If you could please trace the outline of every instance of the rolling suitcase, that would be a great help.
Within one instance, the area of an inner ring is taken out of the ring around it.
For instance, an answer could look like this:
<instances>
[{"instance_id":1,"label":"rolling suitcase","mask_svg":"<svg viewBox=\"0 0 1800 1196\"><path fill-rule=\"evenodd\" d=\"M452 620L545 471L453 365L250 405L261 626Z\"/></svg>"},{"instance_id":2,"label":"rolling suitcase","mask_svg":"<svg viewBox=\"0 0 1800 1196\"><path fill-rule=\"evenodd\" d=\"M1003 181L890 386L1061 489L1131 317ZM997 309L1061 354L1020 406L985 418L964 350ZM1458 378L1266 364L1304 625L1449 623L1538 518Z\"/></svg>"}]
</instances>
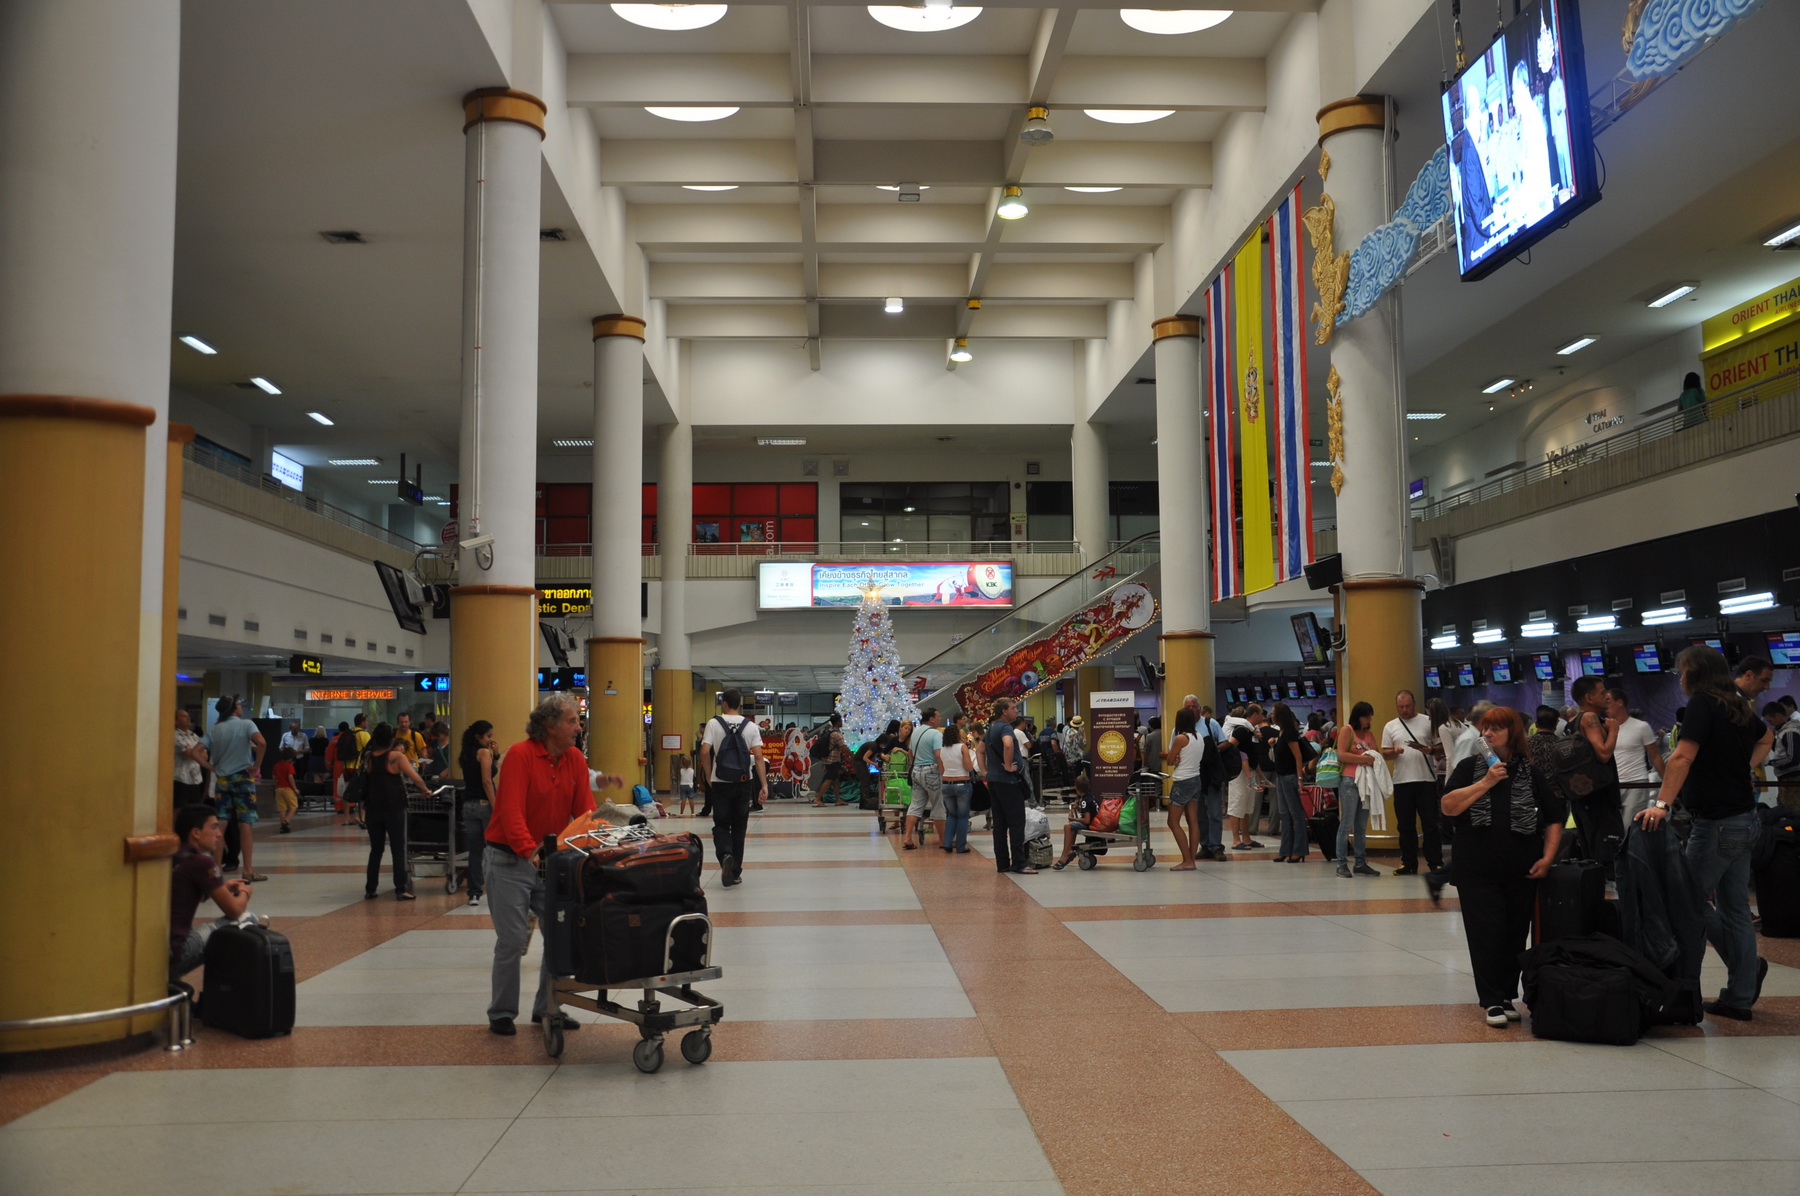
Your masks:
<instances>
[{"instance_id":1,"label":"rolling suitcase","mask_svg":"<svg viewBox=\"0 0 1800 1196\"><path fill-rule=\"evenodd\" d=\"M634 900L680 899L699 895L704 849L698 836L685 832L663 835L590 851L581 867L579 883L584 905L603 893Z\"/></svg>"},{"instance_id":2,"label":"rolling suitcase","mask_svg":"<svg viewBox=\"0 0 1800 1196\"><path fill-rule=\"evenodd\" d=\"M1774 840L1766 845L1759 843L1753 863L1753 877L1761 932L1765 937L1800 938L1800 849L1791 830L1791 815L1787 815L1776 826L1765 824L1761 829L1762 836Z\"/></svg>"},{"instance_id":3,"label":"rolling suitcase","mask_svg":"<svg viewBox=\"0 0 1800 1196\"><path fill-rule=\"evenodd\" d=\"M549 851L545 871L545 913L543 928L548 967L552 976L567 977L577 974L579 959L576 934L581 902L581 875L586 859L583 852L571 849ZM553 841L546 841L546 851L553 846Z\"/></svg>"},{"instance_id":4,"label":"rolling suitcase","mask_svg":"<svg viewBox=\"0 0 1800 1196\"><path fill-rule=\"evenodd\" d=\"M1605 874L1603 865L1590 860L1568 860L1550 866L1538 889L1532 939L1534 945L1552 942L1563 937L1601 932L1617 936L1620 931L1620 920L1605 898Z\"/></svg>"},{"instance_id":5,"label":"rolling suitcase","mask_svg":"<svg viewBox=\"0 0 1800 1196\"><path fill-rule=\"evenodd\" d=\"M1326 860L1335 860L1336 842L1340 825L1339 812L1334 806L1311 816L1307 820L1307 830L1309 839L1317 846Z\"/></svg>"},{"instance_id":6,"label":"rolling suitcase","mask_svg":"<svg viewBox=\"0 0 1800 1196\"><path fill-rule=\"evenodd\" d=\"M289 941L284 935L260 926L227 926L216 929L207 940L204 957L204 993L200 1003L200 1018L207 1027L227 1030L247 1038L263 1038L291 1033L295 1018L295 967Z\"/></svg>"},{"instance_id":7,"label":"rolling suitcase","mask_svg":"<svg viewBox=\"0 0 1800 1196\"><path fill-rule=\"evenodd\" d=\"M583 907L578 919L579 963L577 980L602 986L672 972L690 971L699 968L707 955L708 927L698 922L684 923L670 944L669 929L676 918L687 913L706 913L705 897L697 894L677 899L643 901L623 899L609 893Z\"/></svg>"}]
</instances>

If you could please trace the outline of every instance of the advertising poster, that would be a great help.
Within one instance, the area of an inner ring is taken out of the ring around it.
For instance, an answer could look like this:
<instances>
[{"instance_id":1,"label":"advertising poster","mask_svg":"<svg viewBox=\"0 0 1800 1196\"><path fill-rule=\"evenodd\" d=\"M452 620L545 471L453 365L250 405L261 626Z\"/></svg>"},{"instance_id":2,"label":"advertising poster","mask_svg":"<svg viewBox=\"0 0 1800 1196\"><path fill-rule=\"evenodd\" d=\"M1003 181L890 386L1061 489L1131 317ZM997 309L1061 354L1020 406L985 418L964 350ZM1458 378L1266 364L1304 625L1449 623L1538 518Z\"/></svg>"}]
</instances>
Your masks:
<instances>
[{"instance_id":1,"label":"advertising poster","mask_svg":"<svg viewBox=\"0 0 1800 1196\"><path fill-rule=\"evenodd\" d=\"M1010 561L954 562L832 563L777 561L758 564L758 606L762 609L852 608L860 606L865 592L875 588L881 605L914 609L962 607L1008 608L1013 605L1013 567Z\"/></svg>"},{"instance_id":2,"label":"advertising poster","mask_svg":"<svg viewBox=\"0 0 1800 1196\"><path fill-rule=\"evenodd\" d=\"M1117 587L1107 596L1037 638L1013 650L1003 662L960 687L956 695L960 707L974 718L985 719L990 716L995 702L1002 698L1021 698L1090 661L1108 653L1158 617L1158 603L1147 587L1135 581Z\"/></svg>"},{"instance_id":3,"label":"advertising poster","mask_svg":"<svg viewBox=\"0 0 1800 1196\"><path fill-rule=\"evenodd\" d=\"M1136 709L1092 709L1092 742L1090 783L1092 795L1097 799L1126 796L1131 778L1137 768L1137 734L1139 718Z\"/></svg>"}]
</instances>

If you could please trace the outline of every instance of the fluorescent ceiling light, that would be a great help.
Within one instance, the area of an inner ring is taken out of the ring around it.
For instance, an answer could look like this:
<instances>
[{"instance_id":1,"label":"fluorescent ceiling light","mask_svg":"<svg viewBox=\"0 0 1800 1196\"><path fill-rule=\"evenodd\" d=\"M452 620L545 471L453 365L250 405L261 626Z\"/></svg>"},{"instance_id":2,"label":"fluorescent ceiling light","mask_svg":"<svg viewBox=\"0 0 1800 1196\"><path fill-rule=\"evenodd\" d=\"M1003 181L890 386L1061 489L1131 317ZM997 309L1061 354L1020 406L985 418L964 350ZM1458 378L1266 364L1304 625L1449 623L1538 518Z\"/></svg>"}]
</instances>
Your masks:
<instances>
[{"instance_id":1,"label":"fluorescent ceiling light","mask_svg":"<svg viewBox=\"0 0 1800 1196\"><path fill-rule=\"evenodd\" d=\"M1558 355L1567 356L1578 352L1596 342L1598 338L1594 336L1582 336L1556 350Z\"/></svg>"},{"instance_id":2,"label":"fluorescent ceiling light","mask_svg":"<svg viewBox=\"0 0 1800 1196\"><path fill-rule=\"evenodd\" d=\"M682 107L646 106L644 110L652 115L669 120L691 123L710 122L727 118L740 110L738 106L702 107Z\"/></svg>"},{"instance_id":3,"label":"fluorescent ceiling light","mask_svg":"<svg viewBox=\"0 0 1800 1196\"><path fill-rule=\"evenodd\" d=\"M951 361L961 363L971 361L973 357L972 353L967 346L966 338L956 338L953 350L948 357Z\"/></svg>"},{"instance_id":4,"label":"fluorescent ceiling light","mask_svg":"<svg viewBox=\"0 0 1800 1196\"><path fill-rule=\"evenodd\" d=\"M423 501L429 501L448 505L448 501L443 496L427 494L422 496Z\"/></svg>"},{"instance_id":5,"label":"fluorescent ceiling light","mask_svg":"<svg viewBox=\"0 0 1800 1196\"><path fill-rule=\"evenodd\" d=\"M1019 219L1029 214L1029 209L1022 198L1021 187L1010 185L1003 189L1003 198L996 210L996 214L1000 219L1011 220Z\"/></svg>"},{"instance_id":6,"label":"fluorescent ceiling light","mask_svg":"<svg viewBox=\"0 0 1800 1196\"><path fill-rule=\"evenodd\" d=\"M1490 644L1504 641L1506 637L1504 628L1489 628L1473 632L1471 639L1474 644Z\"/></svg>"},{"instance_id":7,"label":"fluorescent ceiling light","mask_svg":"<svg viewBox=\"0 0 1800 1196\"><path fill-rule=\"evenodd\" d=\"M389 485L391 486L399 484L396 479L390 477L385 479L366 479L368 484L381 485Z\"/></svg>"},{"instance_id":8,"label":"fluorescent ceiling light","mask_svg":"<svg viewBox=\"0 0 1800 1196\"><path fill-rule=\"evenodd\" d=\"M1780 248L1800 237L1800 223L1796 223L1781 231L1776 233L1762 243L1765 247L1774 248Z\"/></svg>"},{"instance_id":9,"label":"fluorescent ceiling light","mask_svg":"<svg viewBox=\"0 0 1800 1196\"><path fill-rule=\"evenodd\" d=\"M380 459L371 457L358 458L329 459L327 463L332 466L375 466L380 464Z\"/></svg>"},{"instance_id":10,"label":"fluorescent ceiling light","mask_svg":"<svg viewBox=\"0 0 1800 1196\"><path fill-rule=\"evenodd\" d=\"M1515 384L1517 380L1512 377L1503 377L1496 380L1483 389L1481 393L1491 395Z\"/></svg>"},{"instance_id":11,"label":"fluorescent ceiling light","mask_svg":"<svg viewBox=\"0 0 1800 1196\"><path fill-rule=\"evenodd\" d=\"M1678 605L1645 611L1642 616L1642 623L1647 626L1653 626L1686 621L1688 617L1686 605Z\"/></svg>"},{"instance_id":12,"label":"fluorescent ceiling light","mask_svg":"<svg viewBox=\"0 0 1800 1196\"><path fill-rule=\"evenodd\" d=\"M729 6L724 4L625 4L615 3L610 6L616 14L627 21L643 27L669 31L693 30L711 25L723 18Z\"/></svg>"},{"instance_id":13,"label":"fluorescent ceiling light","mask_svg":"<svg viewBox=\"0 0 1800 1196\"><path fill-rule=\"evenodd\" d=\"M1534 622L1529 622L1521 626L1520 635L1525 638L1544 638L1556 635L1556 626L1553 621L1543 620Z\"/></svg>"},{"instance_id":14,"label":"fluorescent ceiling light","mask_svg":"<svg viewBox=\"0 0 1800 1196\"><path fill-rule=\"evenodd\" d=\"M1084 113L1092 119L1106 123L1122 125L1133 125L1153 122L1167 117L1173 114L1174 110L1128 109L1083 109Z\"/></svg>"},{"instance_id":15,"label":"fluorescent ceiling light","mask_svg":"<svg viewBox=\"0 0 1800 1196\"><path fill-rule=\"evenodd\" d=\"M683 189L700 192L725 192L737 189L737 185L683 185Z\"/></svg>"},{"instance_id":16,"label":"fluorescent ceiling light","mask_svg":"<svg viewBox=\"0 0 1800 1196\"><path fill-rule=\"evenodd\" d=\"M1431 421L1446 418L1447 412L1420 411L1406 413L1406 419L1413 421Z\"/></svg>"},{"instance_id":17,"label":"fluorescent ceiling light","mask_svg":"<svg viewBox=\"0 0 1800 1196\"><path fill-rule=\"evenodd\" d=\"M1176 10L1126 9L1119 12L1121 20L1131 28L1145 33L1161 35L1177 35L1201 31L1218 25L1233 15L1233 10Z\"/></svg>"},{"instance_id":18,"label":"fluorescent ceiling light","mask_svg":"<svg viewBox=\"0 0 1800 1196\"><path fill-rule=\"evenodd\" d=\"M201 354L208 355L216 355L217 350L196 336L184 334L177 337L180 341Z\"/></svg>"},{"instance_id":19,"label":"fluorescent ceiling light","mask_svg":"<svg viewBox=\"0 0 1800 1196\"><path fill-rule=\"evenodd\" d=\"M554 438L552 442L554 447L563 448L592 448L594 444L593 438Z\"/></svg>"},{"instance_id":20,"label":"fluorescent ceiling light","mask_svg":"<svg viewBox=\"0 0 1800 1196\"><path fill-rule=\"evenodd\" d=\"M1119 186L1065 186L1064 190L1071 192L1089 194L1112 193L1123 189Z\"/></svg>"},{"instance_id":21,"label":"fluorescent ceiling light","mask_svg":"<svg viewBox=\"0 0 1800 1196\"><path fill-rule=\"evenodd\" d=\"M794 438L768 437L766 438L758 438L757 442L760 446L785 447L804 446L808 441L804 438Z\"/></svg>"},{"instance_id":22,"label":"fluorescent ceiling light","mask_svg":"<svg viewBox=\"0 0 1800 1196\"><path fill-rule=\"evenodd\" d=\"M268 394L273 395L278 395L283 392L274 384L265 378L260 376L250 378L251 383Z\"/></svg>"},{"instance_id":23,"label":"fluorescent ceiling light","mask_svg":"<svg viewBox=\"0 0 1800 1196\"><path fill-rule=\"evenodd\" d=\"M886 298L884 305L884 312L891 314L897 314L904 311L904 302L902 297L895 296Z\"/></svg>"},{"instance_id":24,"label":"fluorescent ceiling light","mask_svg":"<svg viewBox=\"0 0 1800 1196\"><path fill-rule=\"evenodd\" d=\"M318 423L325 426L334 426L334 421L322 413L314 411L308 413L309 417Z\"/></svg>"},{"instance_id":25,"label":"fluorescent ceiling light","mask_svg":"<svg viewBox=\"0 0 1800 1196\"><path fill-rule=\"evenodd\" d=\"M452 504L447 500L436 500L436 505L448 507Z\"/></svg>"},{"instance_id":26,"label":"fluorescent ceiling light","mask_svg":"<svg viewBox=\"0 0 1800 1196\"><path fill-rule=\"evenodd\" d=\"M1456 633L1452 632L1432 637L1430 641L1430 647L1435 650L1453 649L1459 646L1459 640Z\"/></svg>"},{"instance_id":27,"label":"fluorescent ceiling light","mask_svg":"<svg viewBox=\"0 0 1800 1196\"><path fill-rule=\"evenodd\" d=\"M877 188L886 191L895 192L901 189L898 185L877 185ZM931 189L929 185L918 185L917 190L921 191Z\"/></svg>"},{"instance_id":28,"label":"fluorescent ceiling light","mask_svg":"<svg viewBox=\"0 0 1800 1196\"><path fill-rule=\"evenodd\" d=\"M1311 466L1315 468L1328 468L1332 466L1333 462L1329 460L1311 461Z\"/></svg>"},{"instance_id":29,"label":"fluorescent ceiling light","mask_svg":"<svg viewBox=\"0 0 1800 1196\"><path fill-rule=\"evenodd\" d=\"M928 4L918 7L892 6L867 6L868 14L878 22L891 28L911 32L932 32L958 28L975 20L983 12L981 7L954 7L949 4Z\"/></svg>"},{"instance_id":30,"label":"fluorescent ceiling light","mask_svg":"<svg viewBox=\"0 0 1800 1196\"><path fill-rule=\"evenodd\" d=\"M1772 608L1775 604L1774 594L1768 592L1738 595L1720 600L1719 607L1721 614L1743 613Z\"/></svg>"},{"instance_id":31,"label":"fluorescent ceiling light","mask_svg":"<svg viewBox=\"0 0 1800 1196\"><path fill-rule=\"evenodd\" d=\"M1684 283L1674 286L1671 290L1648 302L1648 306L1653 309L1659 309L1665 307L1697 290L1698 283Z\"/></svg>"},{"instance_id":32,"label":"fluorescent ceiling light","mask_svg":"<svg viewBox=\"0 0 1800 1196\"><path fill-rule=\"evenodd\" d=\"M1599 632L1615 630L1617 626L1617 617L1612 614L1579 617L1577 621L1577 629L1581 632Z\"/></svg>"}]
</instances>

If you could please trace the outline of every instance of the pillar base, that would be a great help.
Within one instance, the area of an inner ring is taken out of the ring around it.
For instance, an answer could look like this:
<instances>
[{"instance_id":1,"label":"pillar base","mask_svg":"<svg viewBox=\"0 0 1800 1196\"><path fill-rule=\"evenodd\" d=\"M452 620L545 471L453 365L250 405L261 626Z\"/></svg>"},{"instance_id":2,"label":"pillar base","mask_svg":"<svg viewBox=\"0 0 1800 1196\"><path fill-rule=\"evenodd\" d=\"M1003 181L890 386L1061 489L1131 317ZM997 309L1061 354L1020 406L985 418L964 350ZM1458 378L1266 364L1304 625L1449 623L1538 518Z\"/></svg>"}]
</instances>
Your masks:
<instances>
[{"instance_id":1,"label":"pillar base","mask_svg":"<svg viewBox=\"0 0 1800 1196\"><path fill-rule=\"evenodd\" d=\"M692 671L687 669L656 669L652 675L653 728L652 763L652 791L674 793L678 782L672 763L679 756L695 757L697 746L694 741ZM662 748L663 736L680 736L680 748L666 750Z\"/></svg>"},{"instance_id":2,"label":"pillar base","mask_svg":"<svg viewBox=\"0 0 1800 1196\"><path fill-rule=\"evenodd\" d=\"M1393 716L1395 694L1404 689L1413 691L1422 710L1423 643L1422 636L1422 582L1412 578L1348 580L1342 586L1346 648L1340 657L1338 682L1340 722L1348 723L1350 711L1358 701L1367 701L1376 711L1371 723L1376 732ZM1369 834L1369 843L1386 848L1398 845L1397 822L1389 799L1387 832Z\"/></svg>"},{"instance_id":3,"label":"pillar base","mask_svg":"<svg viewBox=\"0 0 1800 1196\"><path fill-rule=\"evenodd\" d=\"M537 590L531 586L488 585L456 587L451 590L451 723L455 736L477 719L492 723L501 751L524 738L527 719L537 700Z\"/></svg>"},{"instance_id":4,"label":"pillar base","mask_svg":"<svg viewBox=\"0 0 1800 1196\"><path fill-rule=\"evenodd\" d=\"M644 725L642 717L643 639L634 637L600 637L587 640L587 675L589 702L589 730L588 755L590 766L604 773L623 777L628 785L645 781Z\"/></svg>"}]
</instances>

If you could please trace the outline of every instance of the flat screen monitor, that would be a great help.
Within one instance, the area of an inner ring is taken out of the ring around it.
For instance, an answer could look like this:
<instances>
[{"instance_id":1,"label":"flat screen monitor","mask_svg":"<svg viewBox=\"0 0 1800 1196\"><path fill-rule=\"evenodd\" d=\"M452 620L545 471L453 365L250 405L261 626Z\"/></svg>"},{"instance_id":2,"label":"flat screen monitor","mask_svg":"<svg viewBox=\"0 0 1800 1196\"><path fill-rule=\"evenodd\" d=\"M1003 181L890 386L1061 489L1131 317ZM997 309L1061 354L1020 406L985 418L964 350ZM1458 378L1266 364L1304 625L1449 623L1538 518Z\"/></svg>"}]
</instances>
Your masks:
<instances>
[{"instance_id":1,"label":"flat screen monitor","mask_svg":"<svg viewBox=\"0 0 1800 1196\"><path fill-rule=\"evenodd\" d=\"M1254 696L1254 700L1258 702L1265 700L1265 687L1259 684L1253 685L1252 690Z\"/></svg>"},{"instance_id":2,"label":"flat screen monitor","mask_svg":"<svg viewBox=\"0 0 1800 1196\"><path fill-rule=\"evenodd\" d=\"M1429 666L1425 669L1424 684L1427 689L1442 689L1442 683L1441 671L1438 666Z\"/></svg>"},{"instance_id":3,"label":"flat screen monitor","mask_svg":"<svg viewBox=\"0 0 1800 1196\"><path fill-rule=\"evenodd\" d=\"M1635 671L1640 674L1654 674L1664 671L1661 649L1658 643L1632 645L1631 650Z\"/></svg>"},{"instance_id":4,"label":"flat screen monitor","mask_svg":"<svg viewBox=\"0 0 1800 1196\"><path fill-rule=\"evenodd\" d=\"M1158 680L1155 666L1144 655L1139 655L1134 658L1140 683L1145 690L1156 692L1158 685Z\"/></svg>"},{"instance_id":5,"label":"flat screen monitor","mask_svg":"<svg viewBox=\"0 0 1800 1196\"><path fill-rule=\"evenodd\" d=\"M1461 277L1467 282L1484 277L1600 199L1577 0L1527 0L1484 53L1471 62L1441 95Z\"/></svg>"},{"instance_id":6,"label":"flat screen monitor","mask_svg":"<svg viewBox=\"0 0 1800 1196\"><path fill-rule=\"evenodd\" d=\"M570 668L570 660L560 632L555 626L547 622L539 621L540 632L555 664L558 668Z\"/></svg>"},{"instance_id":7,"label":"flat screen monitor","mask_svg":"<svg viewBox=\"0 0 1800 1196\"><path fill-rule=\"evenodd\" d=\"M1467 688L1478 684L1476 668L1473 662L1464 662L1457 665L1457 686Z\"/></svg>"},{"instance_id":8,"label":"flat screen monitor","mask_svg":"<svg viewBox=\"0 0 1800 1196\"><path fill-rule=\"evenodd\" d=\"M1337 687L1334 678L1328 678L1325 682L1325 694L1329 697L1337 697Z\"/></svg>"},{"instance_id":9,"label":"flat screen monitor","mask_svg":"<svg viewBox=\"0 0 1800 1196\"><path fill-rule=\"evenodd\" d=\"M1736 665L1741 653L1736 644L1714 637L1703 637L1690 640L1691 645L1704 645L1710 647L1719 652L1725 657L1729 665Z\"/></svg>"},{"instance_id":10,"label":"flat screen monitor","mask_svg":"<svg viewBox=\"0 0 1800 1196\"><path fill-rule=\"evenodd\" d=\"M407 577L399 568L377 560L374 564L385 595L400 628L421 635L426 634L426 628L418 604L413 600L412 591L419 588L416 581L409 590Z\"/></svg>"},{"instance_id":11,"label":"flat screen monitor","mask_svg":"<svg viewBox=\"0 0 1800 1196\"><path fill-rule=\"evenodd\" d=\"M1491 658L1489 663L1490 675L1493 682L1497 684L1509 684L1513 683L1512 660L1508 657Z\"/></svg>"},{"instance_id":12,"label":"flat screen monitor","mask_svg":"<svg viewBox=\"0 0 1800 1196\"><path fill-rule=\"evenodd\" d=\"M1606 666L1604 652L1602 648L1585 648L1580 651L1581 672L1583 676L1603 677L1606 673Z\"/></svg>"},{"instance_id":13,"label":"flat screen monitor","mask_svg":"<svg viewBox=\"0 0 1800 1196\"><path fill-rule=\"evenodd\" d=\"M1306 679L1303 683L1302 687L1305 698L1316 698L1318 695L1318 686L1315 680L1311 679Z\"/></svg>"},{"instance_id":14,"label":"flat screen monitor","mask_svg":"<svg viewBox=\"0 0 1800 1196\"><path fill-rule=\"evenodd\" d=\"M299 462L279 452L271 452L271 475L284 486L296 490L304 490L304 466Z\"/></svg>"},{"instance_id":15,"label":"flat screen monitor","mask_svg":"<svg viewBox=\"0 0 1800 1196\"><path fill-rule=\"evenodd\" d=\"M1329 665L1328 642L1316 617L1311 611L1294 614L1290 618L1302 662L1309 664Z\"/></svg>"},{"instance_id":16,"label":"flat screen monitor","mask_svg":"<svg viewBox=\"0 0 1800 1196\"><path fill-rule=\"evenodd\" d=\"M1533 678L1538 681L1552 681L1555 677L1551 654L1547 653L1533 653L1531 659Z\"/></svg>"},{"instance_id":17,"label":"flat screen monitor","mask_svg":"<svg viewBox=\"0 0 1800 1196\"><path fill-rule=\"evenodd\" d=\"M1300 689L1298 681L1291 680L1284 683L1288 699L1293 700L1298 699L1300 695Z\"/></svg>"},{"instance_id":18,"label":"flat screen monitor","mask_svg":"<svg viewBox=\"0 0 1800 1196\"><path fill-rule=\"evenodd\" d=\"M1777 668L1800 668L1800 631L1766 632L1770 661Z\"/></svg>"}]
</instances>

